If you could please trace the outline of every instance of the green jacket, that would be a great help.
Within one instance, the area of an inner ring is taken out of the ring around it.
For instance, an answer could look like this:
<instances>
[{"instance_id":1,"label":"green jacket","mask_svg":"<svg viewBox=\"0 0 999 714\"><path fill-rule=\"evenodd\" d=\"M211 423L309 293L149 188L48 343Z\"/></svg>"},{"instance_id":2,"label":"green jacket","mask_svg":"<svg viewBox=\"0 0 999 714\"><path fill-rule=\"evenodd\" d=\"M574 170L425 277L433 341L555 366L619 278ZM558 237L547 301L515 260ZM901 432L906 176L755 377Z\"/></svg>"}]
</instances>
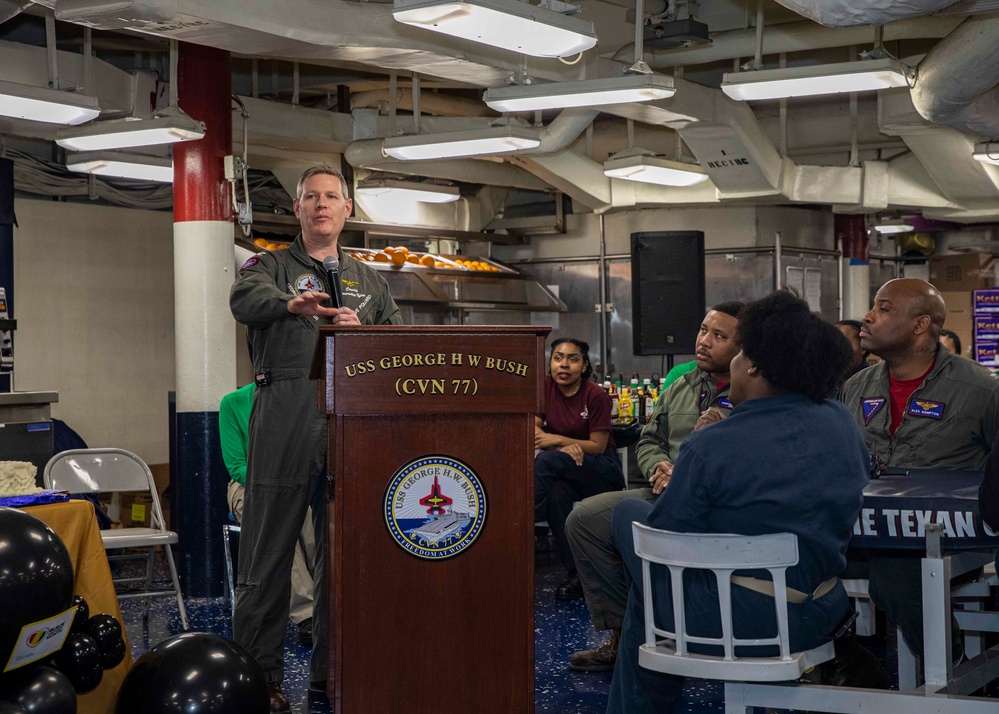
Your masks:
<instances>
[{"instance_id":1,"label":"green jacket","mask_svg":"<svg viewBox=\"0 0 999 714\"><path fill-rule=\"evenodd\" d=\"M871 454L883 466L977 471L984 469L991 445L999 427L999 381L982 366L971 360L953 355L938 345L934 368L910 398L894 436L890 434L889 370L885 362L860 371L846 382L840 391L840 399L856 417Z\"/></svg>"},{"instance_id":2,"label":"green jacket","mask_svg":"<svg viewBox=\"0 0 999 714\"><path fill-rule=\"evenodd\" d=\"M256 386L254 382L250 383L222 397L219 408L219 431L223 459L232 481L245 485L248 445L249 423L253 400L253 396Z\"/></svg>"},{"instance_id":3,"label":"green jacket","mask_svg":"<svg viewBox=\"0 0 999 714\"><path fill-rule=\"evenodd\" d=\"M255 372L279 372L284 377L308 375L319 327L330 322L313 316L292 315L287 312L287 303L301 293L310 290L328 292L323 265L308 256L300 233L288 250L261 252L249 259L240 270L230 291L230 308L235 319L248 327L247 338ZM403 324L398 307L390 294L386 280L372 268L351 257L346 250L340 249L340 273L343 304L356 312L362 324Z\"/></svg>"},{"instance_id":4,"label":"green jacket","mask_svg":"<svg viewBox=\"0 0 999 714\"><path fill-rule=\"evenodd\" d=\"M683 375L665 389L647 424L643 429L636 447L636 457L641 471L647 480L651 477L657 464L664 460L675 464L681 443L693 430L697 420L702 412L712 406L720 407L723 414L727 416L732 407L728 399L728 385L719 391L713 377L698 368Z\"/></svg>"}]
</instances>

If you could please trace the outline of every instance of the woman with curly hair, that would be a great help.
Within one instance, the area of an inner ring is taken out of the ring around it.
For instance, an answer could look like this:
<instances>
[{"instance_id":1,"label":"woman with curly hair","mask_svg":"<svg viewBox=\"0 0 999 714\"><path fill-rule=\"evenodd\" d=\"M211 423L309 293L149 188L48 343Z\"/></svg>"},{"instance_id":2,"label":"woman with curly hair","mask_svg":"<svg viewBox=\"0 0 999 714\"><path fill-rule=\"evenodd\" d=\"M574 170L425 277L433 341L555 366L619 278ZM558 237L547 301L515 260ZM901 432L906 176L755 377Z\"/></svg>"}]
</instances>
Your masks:
<instances>
[{"instance_id":1,"label":"woman with curly hair","mask_svg":"<svg viewBox=\"0 0 999 714\"><path fill-rule=\"evenodd\" d=\"M747 305L740 315L737 335L740 351L731 362L730 399L734 406L728 418L693 433L684 443L667 486L655 505L635 499L617 505L612 527L631 582L627 609L607 712L672 712L681 697L682 679L638 667L638 648L644 641L641 562L634 553L631 524L635 521L673 532L757 535L790 531L798 537L799 563L787 571L789 631L792 651L808 650L827 640L850 610L845 590L837 577L846 565L846 551L862 501L862 491L868 479L869 454L854 417L833 395L852 356L845 336L811 312L805 302L783 290ZM732 586L733 633L739 638L765 638L777 635L772 587L758 571L736 571ZM688 633L703 636L720 636L717 587L711 571L687 570L684 581ZM653 594L665 628L672 628L672 601L668 572L653 565Z\"/></svg>"}]
</instances>

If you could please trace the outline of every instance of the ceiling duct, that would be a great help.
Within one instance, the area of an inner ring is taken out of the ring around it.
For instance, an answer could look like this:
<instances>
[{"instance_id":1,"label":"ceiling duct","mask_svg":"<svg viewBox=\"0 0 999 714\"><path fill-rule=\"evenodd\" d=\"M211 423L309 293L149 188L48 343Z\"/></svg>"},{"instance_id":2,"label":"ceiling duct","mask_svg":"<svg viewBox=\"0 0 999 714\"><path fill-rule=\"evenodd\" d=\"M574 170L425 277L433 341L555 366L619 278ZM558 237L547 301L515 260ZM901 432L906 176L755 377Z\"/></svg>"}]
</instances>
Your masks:
<instances>
[{"instance_id":1,"label":"ceiling duct","mask_svg":"<svg viewBox=\"0 0 999 714\"><path fill-rule=\"evenodd\" d=\"M779 4L824 26L837 27L859 25L882 25L894 21L917 17L934 13L954 4L954 0L868 0L859 2L852 0L816 0L800 2L796 0L776 0Z\"/></svg>"},{"instance_id":2,"label":"ceiling duct","mask_svg":"<svg viewBox=\"0 0 999 714\"><path fill-rule=\"evenodd\" d=\"M999 135L999 16L976 16L967 18L950 34L933 47L919 64L916 82L911 91L913 104L921 116L932 122L945 125L957 130L992 137Z\"/></svg>"}]
</instances>

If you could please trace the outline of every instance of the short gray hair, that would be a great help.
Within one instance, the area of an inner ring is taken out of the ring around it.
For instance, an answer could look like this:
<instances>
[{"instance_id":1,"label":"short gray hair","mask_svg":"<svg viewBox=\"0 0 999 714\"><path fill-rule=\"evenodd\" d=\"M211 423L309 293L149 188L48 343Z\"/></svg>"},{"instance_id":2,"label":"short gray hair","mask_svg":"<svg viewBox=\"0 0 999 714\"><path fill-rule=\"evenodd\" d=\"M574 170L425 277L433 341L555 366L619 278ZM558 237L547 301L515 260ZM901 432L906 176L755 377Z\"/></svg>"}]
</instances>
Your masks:
<instances>
[{"instance_id":1,"label":"short gray hair","mask_svg":"<svg viewBox=\"0 0 999 714\"><path fill-rule=\"evenodd\" d=\"M321 174L333 176L340 180L344 199L349 199L349 192L346 179L340 171L328 165L323 164L311 167L305 170L298 181L296 188L296 199L301 200L304 184L310 177Z\"/></svg>"}]
</instances>

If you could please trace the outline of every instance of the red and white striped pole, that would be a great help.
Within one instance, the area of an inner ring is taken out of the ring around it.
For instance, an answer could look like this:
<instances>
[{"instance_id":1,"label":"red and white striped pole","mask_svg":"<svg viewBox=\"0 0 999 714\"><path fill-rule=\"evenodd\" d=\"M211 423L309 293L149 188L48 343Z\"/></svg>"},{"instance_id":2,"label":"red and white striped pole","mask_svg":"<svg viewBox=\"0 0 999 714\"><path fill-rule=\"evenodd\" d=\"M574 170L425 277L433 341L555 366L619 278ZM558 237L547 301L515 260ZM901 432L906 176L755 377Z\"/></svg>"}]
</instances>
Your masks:
<instances>
[{"instance_id":1,"label":"red and white striped pole","mask_svg":"<svg viewBox=\"0 0 999 714\"><path fill-rule=\"evenodd\" d=\"M181 556L179 568L186 595L198 597L221 596L224 568L220 530L227 517L226 494L228 479L219 444L218 411L221 396L236 388L235 327L227 302L235 267L230 187L224 176L224 157L232 153L231 86L230 53L193 44L179 43L177 71L179 107L207 127L203 139L174 144L174 255L177 434L176 494L177 526Z\"/></svg>"}]
</instances>

